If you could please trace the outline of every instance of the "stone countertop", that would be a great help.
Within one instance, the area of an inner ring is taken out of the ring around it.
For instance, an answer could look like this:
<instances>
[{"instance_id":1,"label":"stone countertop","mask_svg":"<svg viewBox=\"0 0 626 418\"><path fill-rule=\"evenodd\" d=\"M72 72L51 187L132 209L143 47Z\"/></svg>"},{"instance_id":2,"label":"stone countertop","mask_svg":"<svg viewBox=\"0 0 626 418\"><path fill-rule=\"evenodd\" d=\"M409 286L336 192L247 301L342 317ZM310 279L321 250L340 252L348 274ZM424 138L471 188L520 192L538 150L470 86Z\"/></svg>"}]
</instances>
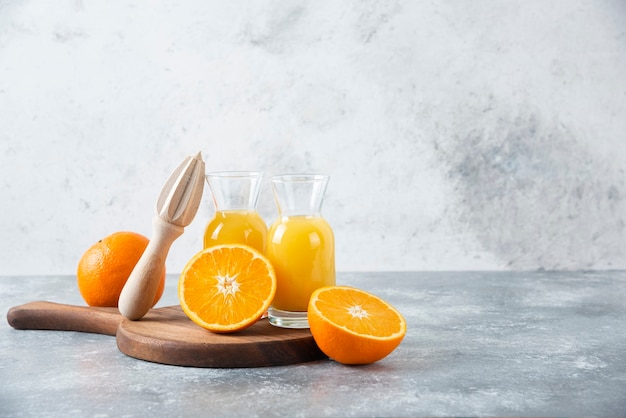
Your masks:
<instances>
[{"instance_id":1,"label":"stone countertop","mask_svg":"<svg viewBox=\"0 0 626 418\"><path fill-rule=\"evenodd\" d=\"M328 360L289 366L246 369L208 369L168 366L134 359L119 352L114 337L76 332L14 330L7 324L6 315L9 307L36 300L84 305L72 276L0 277L0 310L4 318L0 324L0 417L27 416L417 416L502 415L515 416L618 416L626 412L626 271L611 272L468 272L338 273L338 284L352 285L374 293L396 306L406 317L409 331L400 346L386 358L368 366L347 366ZM161 306L176 304L176 277L170 275Z\"/></svg>"}]
</instances>

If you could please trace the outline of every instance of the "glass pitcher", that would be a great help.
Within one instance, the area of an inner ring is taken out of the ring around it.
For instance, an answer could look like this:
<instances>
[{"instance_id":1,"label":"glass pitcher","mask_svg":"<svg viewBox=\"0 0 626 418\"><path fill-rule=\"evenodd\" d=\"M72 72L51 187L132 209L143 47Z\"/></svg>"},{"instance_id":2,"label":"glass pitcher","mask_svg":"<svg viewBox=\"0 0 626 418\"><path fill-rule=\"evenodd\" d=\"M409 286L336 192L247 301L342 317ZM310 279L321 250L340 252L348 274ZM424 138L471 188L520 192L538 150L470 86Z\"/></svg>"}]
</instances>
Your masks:
<instances>
[{"instance_id":1,"label":"glass pitcher","mask_svg":"<svg viewBox=\"0 0 626 418\"><path fill-rule=\"evenodd\" d=\"M206 180L210 188L215 208L215 214L206 227L204 235L204 248L221 244L243 244L254 248L260 252L265 253L268 229L265 222L256 209L263 174L259 172L226 171L206 174Z\"/></svg>"},{"instance_id":2,"label":"glass pitcher","mask_svg":"<svg viewBox=\"0 0 626 418\"><path fill-rule=\"evenodd\" d=\"M269 320L273 325L289 328L308 328L307 313L308 302L313 291L322 286L335 285L335 259L334 234L329 224L320 214L329 176L315 174L297 174L272 177L271 181L279 216L269 228L266 255L274 267L277 278L277 291L269 311Z\"/></svg>"}]
</instances>

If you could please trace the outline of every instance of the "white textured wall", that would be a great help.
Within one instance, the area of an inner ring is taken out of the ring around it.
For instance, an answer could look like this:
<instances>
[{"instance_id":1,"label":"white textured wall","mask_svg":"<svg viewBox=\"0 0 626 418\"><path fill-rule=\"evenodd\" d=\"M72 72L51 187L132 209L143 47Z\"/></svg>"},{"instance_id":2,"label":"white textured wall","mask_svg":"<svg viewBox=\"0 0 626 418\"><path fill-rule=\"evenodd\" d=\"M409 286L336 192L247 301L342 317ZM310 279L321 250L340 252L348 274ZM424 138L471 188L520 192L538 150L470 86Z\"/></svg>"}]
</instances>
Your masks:
<instances>
[{"instance_id":1,"label":"white textured wall","mask_svg":"<svg viewBox=\"0 0 626 418\"><path fill-rule=\"evenodd\" d=\"M314 170L332 175L323 212L336 231L338 270L583 269L626 268L626 7L622 0L500 1L158 1L0 1L0 274L72 274L83 251L95 241L117 230L133 230L149 236L155 199L170 171L187 155L202 151L210 170L246 169L264 171L268 174ZM175 274L201 246L202 231L213 210L207 191L197 218L172 248L167 269ZM268 184L261 195L260 210L269 222L276 214Z\"/></svg>"}]
</instances>

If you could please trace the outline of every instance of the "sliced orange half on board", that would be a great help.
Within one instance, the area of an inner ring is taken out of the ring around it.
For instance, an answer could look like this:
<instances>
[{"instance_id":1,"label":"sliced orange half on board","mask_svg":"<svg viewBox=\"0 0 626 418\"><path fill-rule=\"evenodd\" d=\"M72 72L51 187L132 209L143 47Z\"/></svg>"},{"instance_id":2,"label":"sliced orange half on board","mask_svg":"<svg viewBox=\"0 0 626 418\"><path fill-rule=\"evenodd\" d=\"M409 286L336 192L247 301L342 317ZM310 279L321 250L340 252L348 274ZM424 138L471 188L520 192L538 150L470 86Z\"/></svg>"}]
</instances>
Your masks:
<instances>
[{"instance_id":1,"label":"sliced orange half on board","mask_svg":"<svg viewBox=\"0 0 626 418\"><path fill-rule=\"evenodd\" d=\"M320 288L313 292L309 302L308 311L308 320L313 337L320 349L328 356L336 361L346 364L367 364L380 360L392 352L401 342L406 332L406 322L402 315L392 306L378 297L366 292L355 288L343 286L333 286Z\"/></svg>"},{"instance_id":2,"label":"sliced orange half on board","mask_svg":"<svg viewBox=\"0 0 626 418\"><path fill-rule=\"evenodd\" d=\"M194 323L213 332L226 333L239 331L253 325L268 310L276 291L276 277L273 267L265 256L253 248L242 245L220 245L205 249L196 254L185 266L179 278L178 291L181 308Z\"/></svg>"}]
</instances>

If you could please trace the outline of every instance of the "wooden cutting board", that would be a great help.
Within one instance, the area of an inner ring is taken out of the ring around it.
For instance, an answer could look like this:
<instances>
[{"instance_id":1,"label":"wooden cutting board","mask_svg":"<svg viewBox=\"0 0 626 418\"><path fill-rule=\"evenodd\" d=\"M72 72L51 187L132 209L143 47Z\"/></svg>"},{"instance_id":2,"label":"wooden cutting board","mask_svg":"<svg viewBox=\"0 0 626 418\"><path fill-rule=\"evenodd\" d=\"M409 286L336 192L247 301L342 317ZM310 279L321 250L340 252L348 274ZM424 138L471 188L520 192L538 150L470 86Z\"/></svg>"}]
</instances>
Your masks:
<instances>
[{"instance_id":1,"label":"wooden cutting board","mask_svg":"<svg viewBox=\"0 0 626 418\"><path fill-rule=\"evenodd\" d=\"M78 331L116 336L117 346L122 353L138 359L159 363L181 366L223 368L275 366L292 364L324 359L325 355L320 351L308 329L289 329L274 327L265 318L243 331L231 334L217 334L199 327L188 318L179 306L171 306L150 310L140 321L130 321L122 317L117 308L102 308L68 305L42 301L37 301L10 308L6 317L13 328L24 330L28 329Z\"/></svg>"}]
</instances>

